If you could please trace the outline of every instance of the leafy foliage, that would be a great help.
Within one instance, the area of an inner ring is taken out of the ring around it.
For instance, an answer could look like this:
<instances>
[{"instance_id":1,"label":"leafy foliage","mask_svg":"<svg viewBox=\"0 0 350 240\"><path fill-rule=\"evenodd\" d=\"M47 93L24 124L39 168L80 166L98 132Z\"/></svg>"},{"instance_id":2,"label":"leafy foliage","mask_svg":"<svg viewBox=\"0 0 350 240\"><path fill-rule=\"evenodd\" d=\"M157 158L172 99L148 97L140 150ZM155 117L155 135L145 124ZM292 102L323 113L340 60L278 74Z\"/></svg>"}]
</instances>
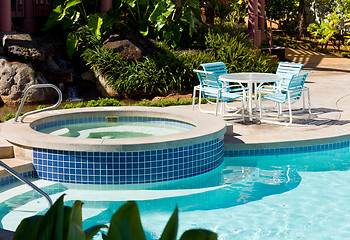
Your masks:
<instances>
[{"instance_id":1,"label":"leafy foliage","mask_svg":"<svg viewBox=\"0 0 350 240\"><path fill-rule=\"evenodd\" d=\"M344 1L339 1L337 4L333 5L332 12L318 22L312 23L308 26L308 30L313 38L323 47L326 48L330 42L340 50L340 46L345 44L345 40L349 37L348 27L350 24L350 0L346 0Z\"/></svg>"},{"instance_id":2,"label":"leafy foliage","mask_svg":"<svg viewBox=\"0 0 350 240\"><path fill-rule=\"evenodd\" d=\"M43 240L90 240L98 233L101 228L107 228L107 225L95 225L84 231L82 228L82 207L83 203L76 200L72 207L64 206L63 200L64 196L63 194L52 206L45 215L39 215L27 218L21 221L15 232L13 240L21 240L23 239L34 240L38 239ZM117 210L111 218L107 234L102 233L103 240L116 240L120 239L127 240L146 240L143 228L141 223L139 210L135 201L128 201ZM217 234L208 230L200 229L192 229L187 231L181 236L180 240L217 240ZM176 240L178 228L178 209L176 207L161 236L160 240Z\"/></svg>"},{"instance_id":3,"label":"leafy foliage","mask_svg":"<svg viewBox=\"0 0 350 240\"><path fill-rule=\"evenodd\" d=\"M140 61L123 61L119 53L115 53L112 49L99 48L90 49L84 52L83 57L87 64L98 74L105 77L108 85L120 93L125 94L132 97L137 96L151 96L157 94L163 94L173 90L192 90L193 87L199 83L197 77L192 70L198 68L201 63L208 62L223 61L227 66L229 72L251 71L262 72L275 72L278 64L268 56L266 56L253 50L253 46L251 40L247 39L246 35L238 30L230 28L219 27L211 29L204 37L207 50L184 51L176 52L162 45L163 49L146 56Z\"/></svg>"},{"instance_id":4,"label":"leafy foliage","mask_svg":"<svg viewBox=\"0 0 350 240\"><path fill-rule=\"evenodd\" d=\"M82 52L88 48L94 46L101 46L103 41L103 36L110 32L115 23L119 22L119 11L112 10L104 14L96 13L97 5L97 1L69 0L58 0L57 4L50 14L47 21L41 30L49 30L57 25L61 24L63 29L69 29L70 31L67 37L66 45L68 56L71 57L78 51Z\"/></svg>"},{"instance_id":5,"label":"leafy foliage","mask_svg":"<svg viewBox=\"0 0 350 240\"><path fill-rule=\"evenodd\" d=\"M216 61L221 61L225 63L227 68L228 72L275 72L277 68L277 62L269 57L262 54L253 49L252 42L246 38L245 33L229 33L217 32L214 30L208 33L206 37L207 42L207 46L214 49L215 53L215 57Z\"/></svg>"},{"instance_id":6,"label":"leafy foliage","mask_svg":"<svg viewBox=\"0 0 350 240\"><path fill-rule=\"evenodd\" d=\"M4 115L5 122L6 121L7 121L16 117L14 116L17 114L12 113L8 113ZM25 112L20 112L19 116L22 116L24 113Z\"/></svg>"},{"instance_id":7,"label":"leafy foliage","mask_svg":"<svg viewBox=\"0 0 350 240\"><path fill-rule=\"evenodd\" d=\"M64 206L63 201L64 195L62 195L47 212L45 215L39 215L27 218L21 221L15 232L13 240L20 240L24 239L33 240L37 239L48 240L91 240L94 235L102 228L108 227L104 225L97 225L83 231L82 226L82 201L76 201L72 207Z\"/></svg>"}]
</instances>

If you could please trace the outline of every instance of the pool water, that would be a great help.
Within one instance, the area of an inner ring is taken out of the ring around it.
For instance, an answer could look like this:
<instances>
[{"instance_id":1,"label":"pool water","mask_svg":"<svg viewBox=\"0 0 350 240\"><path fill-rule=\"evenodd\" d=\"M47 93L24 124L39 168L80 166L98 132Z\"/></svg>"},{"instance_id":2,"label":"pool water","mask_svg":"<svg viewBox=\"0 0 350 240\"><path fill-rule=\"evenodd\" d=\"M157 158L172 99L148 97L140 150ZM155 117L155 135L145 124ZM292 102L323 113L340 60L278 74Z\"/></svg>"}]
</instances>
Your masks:
<instances>
[{"instance_id":1,"label":"pool water","mask_svg":"<svg viewBox=\"0 0 350 240\"><path fill-rule=\"evenodd\" d=\"M159 124L148 122L94 122L92 123L70 124L62 126L55 126L47 128L41 129L40 132L46 133L58 136L63 136L81 138L113 139L126 138L146 137L167 135L179 133L189 129L174 125Z\"/></svg>"},{"instance_id":2,"label":"pool water","mask_svg":"<svg viewBox=\"0 0 350 240\"><path fill-rule=\"evenodd\" d=\"M184 180L179 180L167 183L129 186L86 186L56 183L40 180L34 181L55 199L65 193L65 200L67 205L71 205L78 199L84 202L83 208L84 228L97 224L103 224L108 223L113 213L127 200L136 200L140 209L142 223L148 239L158 239L176 205L179 207L179 235L186 230L192 228L204 228L217 232L221 240L243 239L347 239L350 235L350 152L349 147L339 149L306 153L259 156L227 157L221 167L203 175ZM22 218L36 214L45 214L47 203L44 198L38 198L34 192L29 190L26 186L17 183L17 187L8 185L1 188L0 199L0 227L14 231ZM20 190L23 194L17 195Z\"/></svg>"}]
</instances>

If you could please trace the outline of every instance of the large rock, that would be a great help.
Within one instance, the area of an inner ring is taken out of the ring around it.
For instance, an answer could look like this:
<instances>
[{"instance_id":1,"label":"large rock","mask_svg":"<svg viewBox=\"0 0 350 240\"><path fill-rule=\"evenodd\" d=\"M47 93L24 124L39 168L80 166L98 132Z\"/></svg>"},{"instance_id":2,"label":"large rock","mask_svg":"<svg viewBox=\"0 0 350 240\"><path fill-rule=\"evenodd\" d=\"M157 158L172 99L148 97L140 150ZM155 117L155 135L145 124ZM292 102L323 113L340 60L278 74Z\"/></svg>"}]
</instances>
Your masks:
<instances>
[{"instance_id":1,"label":"large rock","mask_svg":"<svg viewBox=\"0 0 350 240\"><path fill-rule=\"evenodd\" d=\"M138 34L131 32L123 32L123 33L111 35L104 43L104 44L107 49L112 48L116 51L121 53L124 60L140 60L144 56L151 52L156 50L154 43L150 40L143 37Z\"/></svg>"},{"instance_id":2,"label":"large rock","mask_svg":"<svg viewBox=\"0 0 350 240\"><path fill-rule=\"evenodd\" d=\"M41 39L28 34L23 34L7 33L2 35L2 46L4 53L20 60L22 59L31 60L38 60L42 62L48 61L50 57L53 53L53 48L51 44L45 42Z\"/></svg>"},{"instance_id":3,"label":"large rock","mask_svg":"<svg viewBox=\"0 0 350 240\"><path fill-rule=\"evenodd\" d=\"M16 62L10 62L3 58L0 61L0 96L4 102L20 102L23 96L26 89L30 86L36 84L42 84L47 82L43 76L39 73L35 73L31 66L27 64ZM27 101L32 102L52 101L52 99L56 97L52 90L45 88L41 89L34 89L29 92L28 96Z\"/></svg>"}]
</instances>

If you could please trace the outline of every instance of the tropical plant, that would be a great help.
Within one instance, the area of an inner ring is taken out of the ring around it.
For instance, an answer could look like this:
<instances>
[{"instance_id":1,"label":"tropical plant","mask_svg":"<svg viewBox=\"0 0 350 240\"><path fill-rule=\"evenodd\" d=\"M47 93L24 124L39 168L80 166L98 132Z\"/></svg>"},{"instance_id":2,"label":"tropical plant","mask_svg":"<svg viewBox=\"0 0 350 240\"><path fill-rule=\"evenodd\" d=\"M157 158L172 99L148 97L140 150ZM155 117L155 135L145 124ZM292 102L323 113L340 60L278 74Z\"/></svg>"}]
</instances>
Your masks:
<instances>
[{"instance_id":1,"label":"tropical plant","mask_svg":"<svg viewBox=\"0 0 350 240\"><path fill-rule=\"evenodd\" d=\"M82 207L83 203L80 201L75 202L72 207L64 206L63 201L64 195L62 195L52 206L45 215L37 215L23 219L17 228L14 235L13 240L21 240L25 239L32 240L38 239L45 240L89 240L93 238L101 228L108 228L104 225L97 225L83 231L82 226Z\"/></svg>"},{"instance_id":2,"label":"tropical plant","mask_svg":"<svg viewBox=\"0 0 350 240\"><path fill-rule=\"evenodd\" d=\"M223 32L219 31L215 30L209 32L206 36L206 43L208 47L213 49L216 57L216 61L221 61L225 63L227 68L227 72L275 72L277 68L277 62L271 58L253 49L252 42L248 39L244 33L232 32Z\"/></svg>"},{"instance_id":3,"label":"tropical plant","mask_svg":"<svg viewBox=\"0 0 350 240\"><path fill-rule=\"evenodd\" d=\"M195 0L181 0L177 1L165 0L147 0L143 1L131 0L123 0L120 8L122 12L121 19L122 26L126 29L139 32L144 36L150 36L157 40L165 40L169 46L176 47L179 43L185 29L187 30L190 37L192 37L193 33L197 31L197 27L202 24L200 16L199 1Z\"/></svg>"},{"instance_id":4,"label":"tropical plant","mask_svg":"<svg viewBox=\"0 0 350 240\"><path fill-rule=\"evenodd\" d=\"M339 17L340 16L335 13L330 14L326 19L322 19L320 23L316 22L309 25L307 29L314 38L320 45L326 49L328 45L329 41L333 41L333 43L335 43L336 37L339 33L337 26L339 18Z\"/></svg>"},{"instance_id":5,"label":"tropical plant","mask_svg":"<svg viewBox=\"0 0 350 240\"><path fill-rule=\"evenodd\" d=\"M157 94L164 94L174 90L182 90L186 91L191 90L198 83L198 79L193 70L199 68L200 63L220 61L224 62L230 72L250 71L265 72L275 72L277 67L277 63L269 57L253 50L253 45L250 39L243 33L238 30L227 27L214 27L205 34L205 38L206 50L184 51L178 52L171 50L163 45L162 49L146 56L141 61L124 61L119 53L115 53L112 49L98 48L90 49L84 52L83 57L89 66L98 74L106 78L108 84L122 95L125 94L132 97L148 97Z\"/></svg>"},{"instance_id":6,"label":"tropical plant","mask_svg":"<svg viewBox=\"0 0 350 240\"><path fill-rule=\"evenodd\" d=\"M69 29L66 43L68 56L72 57L77 50L83 51L88 48L96 45L101 46L103 38L119 20L119 11L114 11L112 10L104 14L96 13L97 5L97 1L69 0L58 0L49 16L47 21L41 30L48 30L61 23L63 29Z\"/></svg>"},{"instance_id":7,"label":"tropical plant","mask_svg":"<svg viewBox=\"0 0 350 240\"><path fill-rule=\"evenodd\" d=\"M6 121L7 121L11 119L15 118L15 113L8 113L4 115L5 122ZM22 116L24 113L25 112L20 112L19 116Z\"/></svg>"},{"instance_id":8,"label":"tropical plant","mask_svg":"<svg viewBox=\"0 0 350 240\"><path fill-rule=\"evenodd\" d=\"M63 200L64 196L63 194L52 206L45 215L38 215L24 219L16 229L13 240L20 240L24 239L33 240L37 239L44 240L90 240L98 233L101 228L107 228L107 225L95 225L84 231L82 228L82 207L83 203L76 200L72 207L64 206ZM103 240L146 240L145 234L141 223L139 210L135 201L128 201L115 212L111 218L109 227L106 234L102 233ZM217 234L208 230L200 229L192 229L183 233L180 240L217 240ZM178 228L178 208L176 207L161 236L160 240L176 240Z\"/></svg>"}]
</instances>

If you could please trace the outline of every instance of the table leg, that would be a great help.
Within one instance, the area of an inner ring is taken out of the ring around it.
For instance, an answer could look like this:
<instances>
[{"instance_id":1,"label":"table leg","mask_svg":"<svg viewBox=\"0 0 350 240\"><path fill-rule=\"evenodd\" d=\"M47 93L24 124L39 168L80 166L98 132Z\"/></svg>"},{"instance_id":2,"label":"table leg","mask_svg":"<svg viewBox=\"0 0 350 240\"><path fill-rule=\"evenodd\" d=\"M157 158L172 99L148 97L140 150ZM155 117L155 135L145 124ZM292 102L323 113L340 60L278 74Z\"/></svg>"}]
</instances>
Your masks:
<instances>
[{"instance_id":1,"label":"table leg","mask_svg":"<svg viewBox=\"0 0 350 240\"><path fill-rule=\"evenodd\" d=\"M248 82L248 110L247 108L249 115L249 120L251 121L253 120L252 109L252 105L253 89L252 82Z\"/></svg>"}]
</instances>

